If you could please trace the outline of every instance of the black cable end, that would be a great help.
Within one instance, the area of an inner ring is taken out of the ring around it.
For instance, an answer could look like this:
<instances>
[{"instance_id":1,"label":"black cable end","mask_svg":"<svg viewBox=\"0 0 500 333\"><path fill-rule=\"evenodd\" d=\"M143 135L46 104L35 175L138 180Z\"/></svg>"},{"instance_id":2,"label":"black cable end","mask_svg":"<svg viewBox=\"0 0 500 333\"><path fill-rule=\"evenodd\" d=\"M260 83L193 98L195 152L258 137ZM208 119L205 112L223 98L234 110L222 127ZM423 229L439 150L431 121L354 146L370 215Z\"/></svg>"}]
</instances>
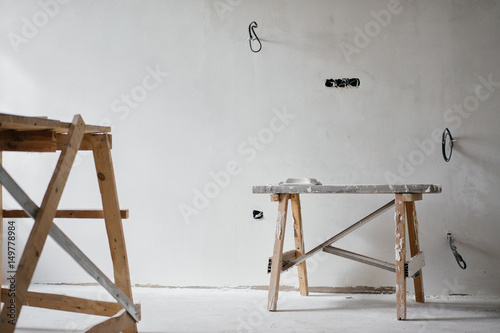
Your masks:
<instances>
[{"instance_id":1,"label":"black cable end","mask_svg":"<svg viewBox=\"0 0 500 333\"><path fill-rule=\"evenodd\" d=\"M262 211L254 210L253 211L253 218L256 219L263 219L263 213Z\"/></svg>"}]
</instances>

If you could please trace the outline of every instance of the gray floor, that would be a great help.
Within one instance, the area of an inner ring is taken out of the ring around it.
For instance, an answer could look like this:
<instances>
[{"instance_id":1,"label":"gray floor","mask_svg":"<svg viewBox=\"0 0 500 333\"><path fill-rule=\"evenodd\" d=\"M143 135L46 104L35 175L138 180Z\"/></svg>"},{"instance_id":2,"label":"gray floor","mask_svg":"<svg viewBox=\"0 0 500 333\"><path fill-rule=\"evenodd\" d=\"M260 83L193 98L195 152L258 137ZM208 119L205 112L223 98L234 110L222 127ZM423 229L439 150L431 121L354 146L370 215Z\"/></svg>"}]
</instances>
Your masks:
<instances>
[{"instance_id":1,"label":"gray floor","mask_svg":"<svg viewBox=\"0 0 500 333\"><path fill-rule=\"evenodd\" d=\"M428 297L425 304L417 304L409 297L408 304L408 321L396 321L395 295L330 294L314 293L308 297L301 297L298 292L281 292L277 312L271 313L265 310L267 302L267 292L263 291L242 289L192 289L170 288L146 288L142 287L133 289L135 301L142 304L142 320L138 327L140 332L279 332L285 333L300 332L473 332L500 332L500 299L496 298L489 299L466 297L438 298ZM25 307L21 315L16 332L79 332L104 319L100 317ZM58 286L34 285L29 290L44 292L52 292L93 299L108 299L108 295L101 288L92 286Z\"/></svg>"}]
</instances>

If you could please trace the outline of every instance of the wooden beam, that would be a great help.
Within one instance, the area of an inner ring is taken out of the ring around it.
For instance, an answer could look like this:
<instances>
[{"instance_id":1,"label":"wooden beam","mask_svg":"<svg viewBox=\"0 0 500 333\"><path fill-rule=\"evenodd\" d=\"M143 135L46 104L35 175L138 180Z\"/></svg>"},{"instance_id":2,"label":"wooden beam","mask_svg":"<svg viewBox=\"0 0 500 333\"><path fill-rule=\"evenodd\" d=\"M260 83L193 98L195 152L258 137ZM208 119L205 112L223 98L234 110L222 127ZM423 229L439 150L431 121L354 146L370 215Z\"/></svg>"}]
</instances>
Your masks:
<instances>
[{"instance_id":1,"label":"wooden beam","mask_svg":"<svg viewBox=\"0 0 500 333\"><path fill-rule=\"evenodd\" d=\"M75 245L53 222L49 234L54 240L59 245L91 276L109 292L130 314L134 319L138 318L140 314L137 309L129 298ZM35 219L38 215L39 209L36 205L25 193L10 176L0 164L0 181L11 194L14 199L23 207L30 217Z\"/></svg>"},{"instance_id":2,"label":"wooden beam","mask_svg":"<svg viewBox=\"0 0 500 333\"><path fill-rule=\"evenodd\" d=\"M403 201L402 194L396 194L395 214L394 218L395 220L395 241L396 281L396 298L397 320L406 320L406 284L405 271L406 249L406 239L405 235L406 231L405 226L406 223L405 218L405 204Z\"/></svg>"},{"instance_id":3,"label":"wooden beam","mask_svg":"<svg viewBox=\"0 0 500 333\"><path fill-rule=\"evenodd\" d=\"M132 300L132 293L128 261L127 253L124 234L116 185L114 170L112 161L110 140L107 134L93 135L91 139L96 170L101 196L109 245L114 269L115 284ZM126 333L137 333L137 327L135 323L124 332Z\"/></svg>"},{"instance_id":4,"label":"wooden beam","mask_svg":"<svg viewBox=\"0 0 500 333\"><path fill-rule=\"evenodd\" d=\"M104 219L104 214L102 210L57 210L55 218L78 219ZM4 218L29 218L30 216L23 210L3 210L3 214ZM122 219L129 219L129 209L126 210L120 210L120 215Z\"/></svg>"},{"instance_id":5,"label":"wooden beam","mask_svg":"<svg viewBox=\"0 0 500 333\"><path fill-rule=\"evenodd\" d=\"M2 281L3 261L4 254L3 253L3 192L2 185L0 182L0 286L1 288ZM0 164L1 166L3 162L2 157L3 159L3 153L0 149ZM4 298L3 298L1 294L0 295L0 303L2 303Z\"/></svg>"},{"instance_id":6,"label":"wooden beam","mask_svg":"<svg viewBox=\"0 0 500 333\"><path fill-rule=\"evenodd\" d=\"M129 314L123 310L111 318L94 326L86 331L86 333L111 333L126 332L127 330L134 329L135 325L136 325L135 321L131 318ZM136 304L136 307L140 310L141 304Z\"/></svg>"},{"instance_id":7,"label":"wooden beam","mask_svg":"<svg viewBox=\"0 0 500 333\"><path fill-rule=\"evenodd\" d=\"M408 233L410 249L410 255L413 257L417 256L420 252L419 240L418 235L418 223L416 211L415 206L415 202L405 202L408 228ZM414 277L414 285L416 302L423 303L425 301L422 270L420 268L418 276Z\"/></svg>"},{"instance_id":8,"label":"wooden beam","mask_svg":"<svg viewBox=\"0 0 500 333\"><path fill-rule=\"evenodd\" d=\"M268 310L272 311L276 311L279 289L280 275L282 268L282 262L283 248L285 233L289 194L280 194L280 199L278 209L278 215L276 223L276 231L272 262L270 281L270 285L268 295Z\"/></svg>"},{"instance_id":9,"label":"wooden beam","mask_svg":"<svg viewBox=\"0 0 500 333\"><path fill-rule=\"evenodd\" d=\"M53 223L50 233L51 237L69 254L71 255L80 266L109 292L125 309L133 318L139 321L140 312L134 305L129 296L112 282L77 246Z\"/></svg>"},{"instance_id":10,"label":"wooden beam","mask_svg":"<svg viewBox=\"0 0 500 333\"><path fill-rule=\"evenodd\" d=\"M294 250L290 250L283 253L282 256L282 265L284 265L288 263L297 257L295 248ZM271 273L272 262L272 258L274 257L270 256L268 260L268 274Z\"/></svg>"},{"instance_id":11,"label":"wooden beam","mask_svg":"<svg viewBox=\"0 0 500 333\"><path fill-rule=\"evenodd\" d=\"M28 306L56 310L94 315L97 315L110 317L121 311L123 308L119 303L92 300L62 295L33 292L28 291L26 299L23 305ZM1 292L2 297L6 297L10 289L2 288Z\"/></svg>"},{"instance_id":12,"label":"wooden beam","mask_svg":"<svg viewBox=\"0 0 500 333\"><path fill-rule=\"evenodd\" d=\"M324 247L330 245L349 234L381 214L393 206L394 206L395 202L396 201L392 200L386 204L375 211L371 213L352 225L336 235L327 240L293 261L283 267L283 270L287 270L296 265L302 262L318 252L322 251Z\"/></svg>"},{"instance_id":13,"label":"wooden beam","mask_svg":"<svg viewBox=\"0 0 500 333\"><path fill-rule=\"evenodd\" d=\"M356 253L348 251L338 248L330 246L323 247L323 251L332 254L348 259L352 260L369 265L389 271L394 273L396 270L395 265L390 263L373 258Z\"/></svg>"},{"instance_id":14,"label":"wooden beam","mask_svg":"<svg viewBox=\"0 0 500 333\"><path fill-rule=\"evenodd\" d=\"M305 193L303 194L319 193L366 194L384 194L407 193L424 193L428 194L433 193L441 193L442 189L441 185L427 184L413 184L391 185L384 184L376 185L368 185L364 184L356 185L308 185L300 184L296 185L286 184L288 185L282 184L278 185L269 185L253 186L252 189L253 193L266 193L270 194L281 193L281 194L286 193L290 194L295 193Z\"/></svg>"},{"instance_id":15,"label":"wooden beam","mask_svg":"<svg viewBox=\"0 0 500 333\"><path fill-rule=\"evenodd\" d=\"M290 197L292 213L294 221L294 233L295 251L296 253L295 258L301 256L305 254L301 211L300 200L299 194L291 194ZM309 293L308 288L308 282L306 262L305 260L297 265L299 282L299 286L300 294L307 297Z\"/></svg>"},{"instance_id":16,"label":"wooden beam","mask_svg":"<svg viewBox=\"0 0 500 333\"><path fill-rule=\"evenodd\" d=\"M413 194L404 193L402 196L404 202L418 201L422 200L422 193L411 193Z\"/></svg>"},{"instance_id":17,"label":"wooden beam","mask_svg":"<svg viewBox=\"0 0 500 333\"><path fill-rule=\"evenodd\" d=\"M19 131L9 130L7 131L0 131L0 150L6 151L27 152L55 152L63 149L65 142L67 138L67 134L63 133L57 133L52 130L26 131ZM85 134L78 150L84 151L92 150L92 146L90 138L93 134ZM111 135L110 136L110 144L112 144Z\"/></svg>"},{"instance_id":18,"label":"wooden beam","mask_svg":"<svg viewBox=\"0 0 500 333\"><path fill-rule=\"evenodd\" d=\"M280 197L279 198L279 194L272 194L270 195L271 201L272 202L278 202Z\"/></svg>"},{"instance_id":19,"label":"wooden beam","mask_svg":"<svg viewBox=\"0 0 500 333\"><path fill-rule=\"evenodd\" d=\"M69 132L72 123L62 122L58 120L47 119L46 117L31 117L6 114L0 113L0 130L18 130L25 131L48 130L53 130L59 133L65 133ZM87 125L85 129L85 133L106 133L111 131L111 128L107 126L103 126Z\"/></svg>"},{"instance_id":20,"label":"wooden beam","mask_svg":"<svg viewBox=\"0 0 500 333\"><path fill-rule=\"evenodd\" d=\"M18 151L41 152L55 152L57 147L56 136L55 131L45 130L40 131L0 131L0 150L7 151Z\"/></svg>"},{"instance_id":21,"label":"wooden beam","mask_svg":"<svg viewBox=\"0 0 500 333\"><path fill-rule=\"evenodd\" d=\"M425 260L423 252L419 252L417 255L413 256L407 264L408 268L408 275L409 277L420 276L416 274L419 273L424 265L425 265Z\"/></svg>"},{"instance_id":22,"label":"wooden beam","mask_svg":"<svg viewBox=\"0 0 500 333\"><path fill-rule=\"evenodd\" d=\"M294 249L295 250L290 250L283 253L282 256L282 262L288 261L292 260L296 258L296 250ZM269 257L269 262L272 262L272 257L273 256Z\"/></svg>"},{"instance_id":23,"label":"wooden beam","mask_svg":"<svg viewBox=\"0 0 500 333\"><path fill-rule=\"evenodd\" d=\"M85 134L79 149L80 150L84 151L93 150L92 141L93 141L92 136L97 135L95 134ZM68 134L64 134L58 133L56 136L57 146L57 150L61 150L64 144L65 139L67 135ZM110 145L110 149L112 149L112 135L108 134L109 141Z\"/></svg>"},{"instance_id":24,"label":"wooden beam","mask_svg":"<svg viewBox=\"0 0 500 333\"><path fill-rule=\"evenodd\" d=\"M15 330L15 325L10 324L11 314L14 316L14 323L18 320L22 307L25 302L27 295L27 290L29 286L49 232L61 197L72 166L85 131L85 123L80 115L76 115L69 129L67 142L59 157L59 159L52 177L35 220L35 222L18 265L16 277L16 291L15 296L6 298L6 303L15 302L16 306L14 313L9 313L7 306L4 306L0 315L0 330L4 333L11 333Z\"/></svg>"}]
</instances>

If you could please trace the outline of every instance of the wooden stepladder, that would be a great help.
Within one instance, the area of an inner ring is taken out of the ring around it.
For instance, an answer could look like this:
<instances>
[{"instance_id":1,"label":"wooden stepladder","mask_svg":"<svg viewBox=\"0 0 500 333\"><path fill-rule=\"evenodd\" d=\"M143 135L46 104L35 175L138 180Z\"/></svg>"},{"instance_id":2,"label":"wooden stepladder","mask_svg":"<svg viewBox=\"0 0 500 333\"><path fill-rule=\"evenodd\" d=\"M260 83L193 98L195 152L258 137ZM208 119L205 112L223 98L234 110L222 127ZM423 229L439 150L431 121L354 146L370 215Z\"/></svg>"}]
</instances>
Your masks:
<instances>
[{"instance_id":1,"label":"wooden stepladder","mask_svg":"<svg viewBox=\"0 0 500 333\"><path fill-rule=\"evenodd\" d=\"M128 211L120 211L111 155L111 139L109 127L86 125L80 115L76 115L71 124L44 118L25 117L0 114L0 151L50 152L61 150L60 156L40 207L39 208L17 184L4 168L0 165L0 182L24 210L7 211L0 208L3 217L18 218L32 217L35 222L17 266L17 271L12 272L15 292L8 288L3 288L0 298L4 304L0 317L0 332L14 332L22 307L26 305L51 309L112 317L86 331L88 332L137 332L137 323L141 317L140 305L133 303L131 285L125 241L121 219L128 217ZM117 302L105 302L67 296L32 292L27 292L48 235L52 237L78 264L113 296ZM56 218L104 218L114 270L114 283L52 222ZM58 210L58 205L78 150L92 150L94 158L103 207L103 211L87 210Z\"/></svg>"},{"instance_id":2,"label":"wooden stepladder","mask_svg":"<svg viewBox=\"0 0 500 333\"><path fill-rule=\"evenodd\" d=\"M268 270L271 274L268 299L268 310L276 311L279 289L280 273L297 265L298 271L300 294L308 295L306 259L321 251L366 264L395 273L396 277L396 298L397 320L406 320L406 278L414 278L415 296L417 302L424 303L424 295L422 269L425 263L423 254L420 250L418 235L418 225L415 205L415 201L422 200L422 193L440 193L442 188L438 185L425 185L412 184L408 185L298 185L294 186L280 185L254 186L253 193L271 193L271 200L279 202L274 247ZM394 194L396 198L322 243L306 253L304 247L300 201L299 193L324 193L387 194ZM387 262L331 246L335 242L349 234L389 209L395 205L395 264ZM283 248L289 199L291 201L294 225L295 250L283 252ZM410 260L406 261L406 226L408 230L408 238L410 246Z\"/></svg>"}]
</instances>

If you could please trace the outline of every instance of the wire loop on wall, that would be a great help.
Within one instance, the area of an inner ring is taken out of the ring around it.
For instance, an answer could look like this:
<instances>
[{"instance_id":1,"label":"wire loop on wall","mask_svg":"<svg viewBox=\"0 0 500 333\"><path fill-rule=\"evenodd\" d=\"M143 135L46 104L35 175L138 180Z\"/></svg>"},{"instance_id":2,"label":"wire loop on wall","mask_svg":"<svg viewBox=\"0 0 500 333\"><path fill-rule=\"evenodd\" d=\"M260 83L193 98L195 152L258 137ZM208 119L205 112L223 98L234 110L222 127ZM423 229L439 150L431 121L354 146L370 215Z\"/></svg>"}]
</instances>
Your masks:
<instances>
[{"instance_id":1,"label":"wire loop on wall","mask_svg":"<svg viewBox=\"0 0 500 333\"><path fill-rule=\"evenodd\" d=\"M259 52L262 48L262 45L259 38L258 37L255 32L254 29L258 27L258 24L254 21L250 23L249 28L249 39L248 37L249 44L251 51L255 53ZM252 43L256 39L259 44L259 48L256 50L254 50Z\"/></svg>"},{"instance_id":2,"label":"wire loop on wall","mask_svg":"<svg viewBox=\"0 0 500 333\"><path fill-rule=\"evenodd\" d=\"M443 132L442 139L442 151L443 157L446 162L450 161L453 149L453 144L455 141L452 136L450 131L447 127Z\"/></svg>"},{"instance_id":3,"label":"wire loop on wall","mask_svg":"<svg viewBox=\"0 0 500 333\"><path fill-rule=\"evenodd\" d=\"M353 87L356 88L360 86L360 79L358 78L341 78L337 79L327 79L325 83L325 87L343 88Z\"/></svg>"},{"instance_id":4,"label":"wire loop on wall","mask_svg":"<svg viewBox=\"0 0 500 333\"><path fill-rule=\"evenodd\" d=\"M450 247L453 254L460 268L465 269L466 269L467 266L466 263L460 254L458 253L457 248L454 244L454 240L450 232L449 234L448 232L447 236Z\"/></svg>"}]
</instances>

